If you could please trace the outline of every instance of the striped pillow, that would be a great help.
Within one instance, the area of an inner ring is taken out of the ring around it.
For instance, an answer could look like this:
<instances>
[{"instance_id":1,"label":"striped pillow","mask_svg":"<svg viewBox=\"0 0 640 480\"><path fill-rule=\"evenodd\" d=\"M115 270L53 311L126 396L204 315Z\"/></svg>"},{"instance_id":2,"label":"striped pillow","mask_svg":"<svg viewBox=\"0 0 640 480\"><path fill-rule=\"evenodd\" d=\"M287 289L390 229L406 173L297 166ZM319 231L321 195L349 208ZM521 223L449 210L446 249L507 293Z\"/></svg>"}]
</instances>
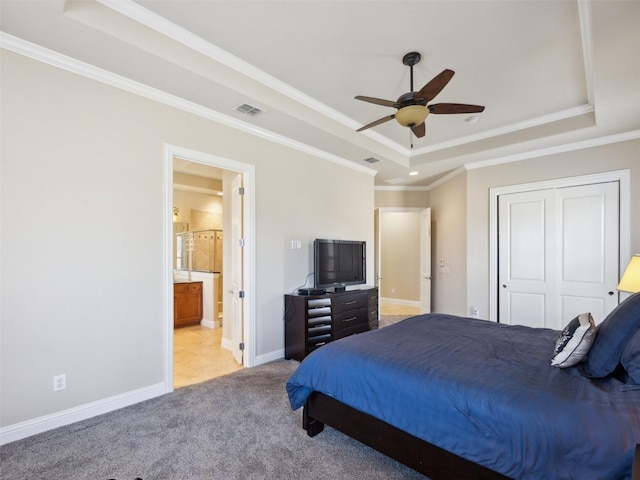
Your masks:
<instances>
[{"instance_id":1,"label":"striped pillow","mask_svg":"<svg viewBox=\"0 0 640 480\"><path fill-rule=\"evenodd\" d=\"M590 313L584 313L571 320L561 333L556 342L554 352L551 361L551 365L562 368L570 367L585 359L595 339L596 332L595 323Z\"/></svg>"}]
</instances>

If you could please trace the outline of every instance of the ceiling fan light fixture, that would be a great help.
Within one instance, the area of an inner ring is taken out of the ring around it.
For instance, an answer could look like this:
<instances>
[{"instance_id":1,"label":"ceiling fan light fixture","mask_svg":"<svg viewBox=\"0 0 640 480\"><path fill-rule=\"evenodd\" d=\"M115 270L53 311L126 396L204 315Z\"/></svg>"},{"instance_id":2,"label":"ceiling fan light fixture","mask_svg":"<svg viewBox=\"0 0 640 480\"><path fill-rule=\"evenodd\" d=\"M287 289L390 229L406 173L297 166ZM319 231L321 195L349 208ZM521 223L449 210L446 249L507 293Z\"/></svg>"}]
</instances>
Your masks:
<instances>
[{"instance_id":1,"label":"ceiling fan light fixture","mask_svg":"<svg viewBox=\"0 0 640 480\"><path fill-rule=\"evenodd\" d=\"M429 112L428 107L421 105L410 105L399 109L395 114L395 118L399 124L405 127L416 126L422 124L428 116Z\"/></svg>"}]
</instances>

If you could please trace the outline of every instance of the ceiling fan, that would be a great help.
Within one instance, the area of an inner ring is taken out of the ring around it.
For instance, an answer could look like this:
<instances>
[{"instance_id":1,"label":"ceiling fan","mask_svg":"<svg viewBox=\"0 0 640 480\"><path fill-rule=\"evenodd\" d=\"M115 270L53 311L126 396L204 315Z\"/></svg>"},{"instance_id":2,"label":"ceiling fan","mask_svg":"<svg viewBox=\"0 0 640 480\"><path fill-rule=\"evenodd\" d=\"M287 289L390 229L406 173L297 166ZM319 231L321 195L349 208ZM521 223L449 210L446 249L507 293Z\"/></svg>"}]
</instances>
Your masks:
<instances>
[{"instance_id":1,"label":"ceiling fan","mask_svg":"<svg viewBox=\"0 0 640 480\"><path fill-rule=\"evenodd\" d=\"M395 101L363 96L356 96L355 99L384 106L397 108L395 114L386 116L359 128L358 132L381 124L395 118L399 124L405 127L409 127L415 136L420 138L425 135L425 120L429 114L453 114L476 113L484 111L484 106L451 103L427 104L436 97L452 78L455 72L448 69L444 70L425 85L417 92L413 92L413 67L421 60L421 55L417 52L411 52L404 55L402 62L411 68L410 86L411 91L402 95Z\"/></svg>"}]
</instances>

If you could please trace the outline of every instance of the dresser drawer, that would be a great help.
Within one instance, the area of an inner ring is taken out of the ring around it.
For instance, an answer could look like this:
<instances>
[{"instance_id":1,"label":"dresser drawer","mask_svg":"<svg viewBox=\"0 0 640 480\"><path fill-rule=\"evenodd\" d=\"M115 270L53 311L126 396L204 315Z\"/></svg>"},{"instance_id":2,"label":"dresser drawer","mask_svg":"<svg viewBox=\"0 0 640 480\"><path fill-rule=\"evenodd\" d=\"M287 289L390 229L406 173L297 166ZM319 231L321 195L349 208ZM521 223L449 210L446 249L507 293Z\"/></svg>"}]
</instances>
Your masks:
<instances>
[{"instance_id":1,"label":"dresser drawer","mask_svg":"<svg viewBox=\"0 0 640 480\"><path fill-rule=\"evenodd\" d=\"M332 340L332 336L329 332L329 334L326 334L313 337L309 338L307 346L309 349L313 349L318 347L324 345Z\"/></svg>"},{"instance_id":2,"label":"dresser drawer","mask_svg":"<svg viewBox=\"0 0 640 480\"><path fill-rule=\"evenodd\" d=\"M323 336L327 334L331 335L332 327L330 323L329 324L312 327L308 328L308 336L310 342L314 337Z\"/></svg>"},{"instance_id":3,"label":"dresser drawer","mask_svg":"<svg viewBox=\"0 0 640 480\"><path fill-rule=\"evenodd\" d=\"M354 325L363 325L368 327L368 321L367 308L366 305L360 308L341 312L333 315L333 323L334 331L338 331L350 328Z\"/></svg>"},{"instance_id":4,"label":"dresser drawer","mask_svg":"<svg viewBox=\"0 0 640 480\"><path fill-rule=\"evenodd\" d=\"M332 303L333 313L338 314L345 311L366 307L368 302L368 297L366 291L353 291L355 292L337 295L332 298Z\"/></svg>"},{"instance_id":5,"label":"dresser drawer","mask_svg":"<svg viewBox=\"0 0 640 480\"><path fill-rule=\"evenodd\" d=\"M366 332L370 330L368 323L355 323L355 324L347 326L344 328L335 331L334 336L334 340L345 337L355 334L362 333Z\"/></svg>"}]
</instances>

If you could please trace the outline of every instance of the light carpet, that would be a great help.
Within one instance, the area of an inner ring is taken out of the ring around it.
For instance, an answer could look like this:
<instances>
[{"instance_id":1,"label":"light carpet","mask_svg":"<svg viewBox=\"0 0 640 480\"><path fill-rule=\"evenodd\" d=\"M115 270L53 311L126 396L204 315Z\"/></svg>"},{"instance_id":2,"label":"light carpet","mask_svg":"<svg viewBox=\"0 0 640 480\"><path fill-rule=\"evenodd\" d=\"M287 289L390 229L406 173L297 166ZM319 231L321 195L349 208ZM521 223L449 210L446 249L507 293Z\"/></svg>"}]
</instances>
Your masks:
<instances>
[{"instance_id":1,"label":"light carpet","mask_svg":"<svg viewBox=\"0 0 640 480\"><path fill-rule=\"evenodd\" d=\"M106 414L17 441L0 447L0 478L4 480L48 479L132 480L139 476L142 480L279 479L303 480L308 479L426 479L422 475L330 428L311 439L302 428L302 410L291 411L286 394L285 382L298 365L295 361L280 360L177 390L172 393Z\"/></svg>"}]
</instances>

